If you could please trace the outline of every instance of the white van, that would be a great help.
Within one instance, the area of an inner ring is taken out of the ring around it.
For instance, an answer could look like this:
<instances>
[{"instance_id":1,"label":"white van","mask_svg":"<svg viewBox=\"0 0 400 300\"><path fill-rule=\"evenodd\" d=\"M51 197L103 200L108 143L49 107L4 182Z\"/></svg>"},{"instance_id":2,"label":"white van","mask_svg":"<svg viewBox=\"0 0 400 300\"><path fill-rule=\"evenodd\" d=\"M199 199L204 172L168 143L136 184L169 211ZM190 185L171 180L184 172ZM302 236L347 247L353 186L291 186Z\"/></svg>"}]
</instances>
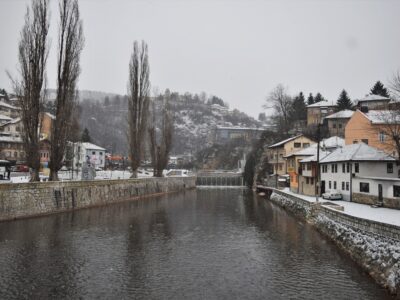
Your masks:
<instances>
[{"instance_id":1,"label":"white van","mask_svg":"<svg viewBox=\"0 0 400 300\"><path fill-rule=\"evenodd\" d=\"M189 170L188 172L188 170L180 169L170 169L172 170L168 170L166 174L167 177L177 176L182 177L188 177Z\"/></svg>"}]
</instances>

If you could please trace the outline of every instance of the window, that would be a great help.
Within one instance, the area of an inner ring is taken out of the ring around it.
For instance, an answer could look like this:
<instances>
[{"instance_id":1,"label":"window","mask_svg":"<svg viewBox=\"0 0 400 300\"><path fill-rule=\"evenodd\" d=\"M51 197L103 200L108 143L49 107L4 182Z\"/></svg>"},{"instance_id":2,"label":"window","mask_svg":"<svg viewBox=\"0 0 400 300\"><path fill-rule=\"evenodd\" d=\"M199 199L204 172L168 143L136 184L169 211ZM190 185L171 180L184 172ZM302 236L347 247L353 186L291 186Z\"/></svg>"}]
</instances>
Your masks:
<instances>
[{"instance_id":1,"label":"window","mask_svg":"<svg viewBox=\"0 0 400 300\"><path fill-rule=\"evenodd\" d=\"M345 182L342 182L342 190L345 190Z\"/></svg>"},{"instance_id":2,"label":"window","mask_svg":"<svg viewBox=\"0 0 400 300\"><path fill-rule=\"evenodd\" d=\"M334 189L337 189L337 183L338 182L334 181Z\"/></svg>"},{"instance_id":3,"label":"window","mask_svg":"<svg viewBox=\"0 0 400 300\"><path fill-rule=\"evenodd\" d=\"M332 188L331 181L329 181L329 189L331 189Z\"/></svg>"},{"instance_id":4,"label":"window","mask_svg":"<svg viewBox=\"0 0 400 300\"><path fill-rule=\"evenodd\" d=\"M400 197L400 186L398 186L394 185L393 188L393 196L396 197Z\"/></svg>"},{"instance_id":5,"label":"window","mask_svg":"<svg viewBox=\"0 0 400 300\"><path fill-rule=\"evenodd\" d=\"M336 123L334 123L333 126L334 129L336 129Z\"/></svg>"},{"instance_id":6,"label":"window","mask_svg":"<svg viewBox=\"0 0 400 300\"><path fill-rule=\"evenodd\" d=\"M338 124L339 129L342 129L342 124L340 124L342 123Z\"/></svg>"},{"instance_id":7,"label":"window","mask_svg":"<svg viewBox=\"0 0 400 300\"><path fill-rule=\"evenodd\" d=\"M103 152L98 153L101 155L103 155Z\"/></svg>"},{"instance_id":8,"label":"window","mask_svg":"<svg viewBox=\"0 0 400 300\"><path fill-rule=\"evenodd\" d=\"M387 173L393 173L393 163L387 163Z\"/></svg>"},{"instance_id":9,"label":"window","mask_svg":"<svg viewBox=\"0 0 400 300\"><path fill-rule=\"evenodd\" d=\"M335 169L334 164L331 165L332 173L335 173Z\"/></svg>"},{"instance_id":10,"label":"window","mask_svg":"<svg viewBox=\"0 0 400 300\"><path fill-rule=\"evenodd\" d=\"M306 184L309 184L309 179L310 178L306 177Z\"/></svg>"},{"instance_id":11,"label":"window","mask_svg":"<svg viewBox=\"0 0 400 300\"><path fill-rule=\"evenodd\" d=\"M345 173L346 171L346 167L345 163L342 163L342 173Z\"/></svg>"},{"instance_id":12,"label":"window","mask_svg":"<svg viewBox=\"0 0 400 300\"><path fill-rule=\"evenodd\" d=\"M307 163L307 170L311 170L311 163Z\"/></svg>"},{"instance_id":13,"label":"window","mask_svg":"<svg viewBox=\"0 0 400 300\"><path fill-rule=\"evenodd\" d=\"M278 155L280 156L278 157L283 158L283 154L282 153Z\"/></svg>"},{"instance_id":14,"label":"window","mask_svg":"<svg viewBox=\"0 0 400 300\"><path fill-rule=\"evenodd\" d=\"M369 193L369 183L361 182L360 183L360 192Z\"/></svg>"},{"instance_id":15,"label":"window","mask_svg":"<svg viewBox=\"0 0 400 300\"><path fill-rule=\"evenodd\" d=\"M302 169L304 172L305 168L305 163L302 163Z\"/></svg>"},{"instance_id":16,"label":"window","mask_svg":"<svg viewBox=\"0 0 400 300\"><path fill-rule=\"evenodd\" d=\"M346 191L349 191L349 182L346 182Z\"/></svg>"},{"instance_id":17,"label":"window","mask_svg":"<svg viewBox=\"0 0 400 300\"><path fill-rule=\"evenodd\" d=\"M95 151L92 151L92 155L95 155Z\"/></svg>"},{"instance_id":18,"label":"window","mask_svg":"<svg viewBox=\"0 0 400 300\"><path fill-rule=\"evenodd\" d=\"M378 138L381 143L384 143L385 141L385 136L384 132L380 132L378 135Z\"/></svg>"},{"instance_id":19,"label":"window","mask_svg":"<svg viewBox=\"0 0 400 300\"><path fill-rule=\"evenodd\" d=\"M294 143L294 148L301 148L301 143Z\"/></svg>"},{"instance_id":20,"label":"window","mask_svg":"<svg viewBox=\"0 0 400 300\"><path fill-rule=\"evenodd\" d=\"M368 145L368 139L361 139L362 142Z\"/></svg>"},{"instance_id":21,"label":"window","mask_svg":"<svg viewBox=\"0 0 400 300\"><path fill-rule=\"evenodd\" d=\"M359 163L355 163L354 168L355 166L355 173L359 173Z\"/></svg>"},{"instance_id":22,"label":"window","mask_svg":"<svg viewBox=\"0 0 400 300\"><path fill-rule=\"evenodd\" d=\"M314 179L312 178L310 178L310 182L312 186L314 183Z\"/></svg>"},{"instance_id":23,"label":"window","mask_svg":"<svg viewBox=\"0 0 400 300\"><path fill-rule=\"evenodd\" d=\"M303 143L303 148L308 148L310 145L310 143Z\"/></svg>"},{"instance_id":24,"label":"window","mask_svg":"<svg viewBox=\"0 0 400 300\"><path fill-rule=\"evenodd\" d=\"M350 163L347 163L347 173L351 172L350 171Z\"/></svg>"}]
</instances>

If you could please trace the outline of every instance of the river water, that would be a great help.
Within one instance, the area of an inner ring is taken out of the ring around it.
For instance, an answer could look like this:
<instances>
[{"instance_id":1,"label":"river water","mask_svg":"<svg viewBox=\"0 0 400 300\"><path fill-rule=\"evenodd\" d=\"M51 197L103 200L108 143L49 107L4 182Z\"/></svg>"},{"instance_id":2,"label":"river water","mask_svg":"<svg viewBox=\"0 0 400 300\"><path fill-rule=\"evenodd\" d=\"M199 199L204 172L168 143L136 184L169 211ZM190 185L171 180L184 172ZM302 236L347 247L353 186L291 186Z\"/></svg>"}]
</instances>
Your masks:
<instances>
[{"instance_id":1,"label":"river water","mask_svg":"<svg viewBox=\"0 0 400 300\"><path fill-rule=\"evenodd\" d=\"M317 299L391 299L385 291L379 287L348 258L310 226L296 219L280 208L246 190L236 189L200 189L174 194L118 204L37 218L0 223L0 299L48 298L93 299Z\"/></svg>"}]
</instances>

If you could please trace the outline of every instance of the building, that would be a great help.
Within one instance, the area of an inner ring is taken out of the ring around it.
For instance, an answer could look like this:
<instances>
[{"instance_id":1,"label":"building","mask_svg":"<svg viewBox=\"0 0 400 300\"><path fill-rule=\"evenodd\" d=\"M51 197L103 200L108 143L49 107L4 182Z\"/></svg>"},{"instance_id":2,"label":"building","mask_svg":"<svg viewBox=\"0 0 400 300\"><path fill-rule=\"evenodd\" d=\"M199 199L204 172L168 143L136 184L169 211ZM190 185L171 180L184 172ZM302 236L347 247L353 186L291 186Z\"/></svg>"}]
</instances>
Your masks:
<instances>
[{"instance_id":1,"label":"building","mask_svg":"<svg viewBox=\"0 0 400 300\"><path fill-rule=\"evenodd\" d=\"M347 110L343 110L328 116L324 119L327 124L328 129L330 137L331 136L338 136L344 138L345 134L345 128L348 122L352 116L354 112L355 111Z\"/></svg>"},{"instance_id":2,"label":"building","mask_svg":"<svg viewBox=\"0 0 400 300\"><path fill-rule=\"evenodd\" d=\"M214 141L218 143L222 143L230 141L236 139L243 139L246 141L251 141L255 139L259 139L264 131L264 129L262 128L235 127L217 126L215 132L215 134Z\"/></svg>"},{"instance_id":3,"label":"building","mask_svg":"<svg viewBox=\"0 0 400 300\"><path fill-rule=\"evenodd\" d=\"M345 128L345 139L346 145L360 143L362 142L378 149L382 150L391 155L397 156L397 151L394 142L387 134L388 128L393 127L394 131L400 129L400 120L396 120L398 117L396 113L386 110L381 110L369 111L368 113L364 113L358 110L352 115Z\"/></svg>"},{"instance_id":4,"label":"building","mask_svg":"<svg viewBox=\"0 0 400 300\"><path fill-rule=\"evenodd\" d=\"M20 118L15 118L17 119L13 119L6 123L0 124L0 158L5 159L19 163L25 161L25 153L23 147L23 143L21 133L22 126L22 122Z\"/></svg>"},{"instance_id":5,"label":"building","mask_svg":"<svg viewBox=\"0 0 400 300\"><path fill-rule=\"evenodd\" d=\"M307 125L315 125L320 124L323 119L327 116L332 114L336 112L337 106L335 103L326 101L321 101L307 106Z\"/></svg>"},{"instance_id":6,"label":"building","mask_svg":"<svg viewBox=\"0 0 400 300\"><path fill-rule=\"evenodd\" d=\"M356 107L362 111L363 111L367 112L368 110L385 109L388 107L389 102L391 102L391 99L389 98L378 95L370 94L361 99L355 101Z\"/></svg>"},{"instance_id":7,"label":"building","mask_svg":"<svg viewBox=\"0 0 400 300\"><path fill-rule=\"evenodd\" d=\"M331 152L321 149L319 155L316 154L303 159L300 162L299 182L298 187L298 193L310 196L316 196L318 193L317 187L318 175L317 171L318 169L318 159L320 160Z\"/></svg>"},{"instance_id":8,"label":"building","mask_svg":"<svg viewBox=\"0 0 400 300\"><path fill-rule=\"evenodd\" d=\"M55 116L47 112L45 113L43 113L41 117L41 121L40 138L43 139L49 139L50 141L51 136L52 126L54 119L55 121Z\"/></svg>"},{"instance_id":9,"label":"building","mask_svg":"<svg viewBox=\"0 0 400 300\"><path fill-rule=\"evenodd\" d=\"M342 193L344 200L364 203L373 204L384 199L392 199L389 201L398 201L400 204L400 191L399 166L397 166L395 158L382 151L362 143L356 144L347 145L330 153L320 160L321 172L321 192L323 193L327 190L337 190Z\"/></svg>"},{"instance_id":10,"label":"building","mask_svg":"<svg viewBox=\"0 0 400 300\"><path fill-rule=\"evenodd\" d=\"M266 149L266 154L268 161L271 166L275 175L283 176L288 174L286 157L293 153L297 152L305 148L311 147L309 146L315 142L302 135L298 135L279 142L269 146Z\"/></svg>"},{"instance_id":11,"label":"building","mask_svg":"<svg viewBox=\"0 0 400 300\"><path fill-rule=\"evenodd\" d=\"M74 143L73 159L74 163L74 168L78 168L78 169L82 167L84 162L88 162L96 167L94 168L99 168L104 169L105 165L106 155L105 156L106 149L91 143L81 142L77 142L79 143Z\"/></svg>"},{"instance_id":12,"label":"building","mask_svg":"<svg viewBox=\"0 0 400 300\"><path fill-rule=\"evenodd\" d=\"M7 103L4 101L0 101L0 113L1 115L5 115L12 118L16 118L19 117L20 113L20 108Z\"/></svg>"},{"instance_id":13,"label":"building","mask_svg":"<svg viewBox=\"0 0 400 300\"><path fill-rule=\"evenodd\" d=\"M290 179L290 189L294 192L303 193L304 187L304 182L301 191L300 190L301 185L300 183L302 175L302 170L301 161L306 158L311 157L317 154L318 148L318 144L314 142L311 146L296 152L290 154L285 156L287 163L287 171L289 175ZM339 137L335 136L324 140L320 142L320 158L323 152L332 151L339 147L343 147L345 143L343 139ZM314 182L314 178L311 178L311 184L315 183ZM310 182L306 179L302 181Z\"/></svg>"}]
</instances>

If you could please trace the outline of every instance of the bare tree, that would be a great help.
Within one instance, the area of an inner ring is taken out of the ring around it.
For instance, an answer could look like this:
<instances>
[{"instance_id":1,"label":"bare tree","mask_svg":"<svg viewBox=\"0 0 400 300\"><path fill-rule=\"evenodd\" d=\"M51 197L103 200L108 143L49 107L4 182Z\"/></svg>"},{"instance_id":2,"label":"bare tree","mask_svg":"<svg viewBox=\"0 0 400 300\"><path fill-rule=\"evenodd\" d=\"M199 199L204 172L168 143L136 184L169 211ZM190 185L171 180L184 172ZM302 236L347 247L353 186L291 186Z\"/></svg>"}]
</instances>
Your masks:
<instances>
[{"instance_id":1,"label":"bare tree","mask_svg":"<svg viewBox=\"0 0 400 300\"><path fill-rule=\"evenodd\" d=\"M400 101L400 71L397 71L393 76L389 86L391 93L394 97L396 100Z\"/></svg>"},{"instance_id":2,"label":"bare tree","mask_svg":"<svg viewBox=\"0 0 400 300\"><path fill-rule=\"evenodd\" d=\"M20 35L19 50L18 54L20 78L13 80L14 88L16 94L20 99L19 104L21 108L21 117L24 129L22 132L23 144L24 149L28 166L32 169L31 177L30 181L39 181L40 157L40 113L43 101L45 98L45 71L48 54L49 43L47 38L49 27L48 0L32 0L31 8L28 7L25 17L25 23Z\"/></svg>"},{"instance_id":3,"label":"bare tree","mask_svg":"<svg viewBox=\"0 0 400 300\"><path fill-rule=\"evenodd\" d=\"M169 159L169 154L172 147L173 119L170 112L168 98L164 98L162 108L162 117L161 121L160 128L157 128L156 112L154 100L152 103L152 123L149 127L150 150L151 158L152 158L153 172L154 177L163 177L163 170L167 167Z\"/></svg>"},{"instance_id":4,"label":"bare tree","mask_svg":"<svg viewBox=\"0 0 400 300\"><path fill-rule=\"evenodd\" d=\"M129 127L128 132L129 148L129 152L131 160L132 178L137 178L137 170L143 155L144 142L147 126L147 121L149 110L149 99L150 83L149 76L150 72L148 58L148 45L142 40L141 45L135 40L133 47L133 51L130 62L129 67L128 96L128 121Z\"/></svg>"},{"instance_id":5,"label":"bare tree","mask_svg":"<svg viewBox=\"0 0 400 300\"><path fill-rule=\"evenodd\" d=\"M291 113L293 100L287 93L287 89L282 84L278 84L270 93L265 101L267 102L264 106L264 108L273 108L275 114L273 119L278 130L288 135L291 127L290 120Z\"/></svg>"},{"instance_id":6,"label":"bare tree","mask_svg":"<svg viewBox=\"0 0 400 300\"><path fill-rule=\"evenodd\" d=\"M56 110L56 117L53 121L51 138L50 173L50 180L54 181L58 181L58 172L62 166L68 135L72 125L72 115L76 102L77 94L76 87L80 71L80 56L84 43L84 39L82 25L82 21L80 18L78 0L60 0L59 5L60 22L59 26L58 47L57 89L57 94L55 102Z\"/></svg>"}]
</instances>

